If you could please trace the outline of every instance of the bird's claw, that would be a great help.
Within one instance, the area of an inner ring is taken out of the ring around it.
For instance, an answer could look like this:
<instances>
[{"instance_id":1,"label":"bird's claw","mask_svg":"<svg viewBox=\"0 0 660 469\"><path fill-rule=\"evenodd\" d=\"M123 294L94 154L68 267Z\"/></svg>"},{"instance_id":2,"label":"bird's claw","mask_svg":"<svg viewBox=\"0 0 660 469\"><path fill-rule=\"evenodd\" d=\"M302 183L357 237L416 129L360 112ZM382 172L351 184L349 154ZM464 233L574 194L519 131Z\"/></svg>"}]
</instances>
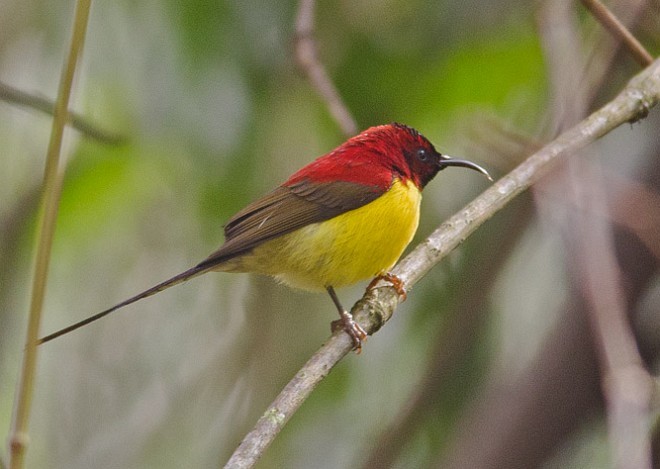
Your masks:
<instances>
[{"instance_id":1,"label":"bird's claw","mask_svg":"<svg viewBox=\"0 0 660 469\"><path fill-rule=\"evenodd\" d=\"M405 288L404 282L397 276L390 272L386 272L386 273L379 275L372 280L367 287L367 291L373 289L379 281L383 280L389 282L395 290L398 296L402 298L404 302L407 298L407 292Z\"/></svg>"},{"instance_id":2,"label":"bird's claw","mask_svg":"<svg viewBox=\"0 0 660 469\"><path fill-rule=\"evenodd\" d=\"M350 313L346 311L342 311L340 319L336 320L331 323L332 331L335 332L339 330L345 331L351 338L353 342L353 349L358 355L362 349L362 341L366 340L367 334L365 330L355 321Z\"/></svg>"}]
</instances>

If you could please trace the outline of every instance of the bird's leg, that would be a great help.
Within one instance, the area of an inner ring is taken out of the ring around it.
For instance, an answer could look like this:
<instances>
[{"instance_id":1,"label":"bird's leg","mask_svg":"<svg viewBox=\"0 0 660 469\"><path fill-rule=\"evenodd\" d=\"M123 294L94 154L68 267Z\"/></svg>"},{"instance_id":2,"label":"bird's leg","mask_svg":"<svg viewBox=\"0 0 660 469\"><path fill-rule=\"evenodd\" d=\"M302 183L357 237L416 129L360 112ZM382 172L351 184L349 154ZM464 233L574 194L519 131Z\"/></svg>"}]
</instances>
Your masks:
<instances>
[{"instance_id":1,"label":"bird's leg","mask_svg":"<svg viewBox=\"0 0 660 469\"><path fill-rule=\"evenodd\" d=\"M332 322L331 325L332 331L343 330L351 337L356 353L361 353L362 341L367 339L367 332L356 322L355 322L351 314L343 308L332 286L326 287L326 288L336 307L341 318Z\"/></svg>"},{"instance_id":2,"label":"bird's leg","mask_svg":"<svg viewBox=\"0 0 660 469\"><path fill-rule=\"evenodd\" d=\"M390 272L386 272L386 273L379 275L372 280L369 284L366 289L368 291L374 288L377 283L382 280L389 282L396 291L399 296L405 301L407 297L407 293L405 288L404 283L399 277L394 274Z\"/></svg>"}]
</instances>

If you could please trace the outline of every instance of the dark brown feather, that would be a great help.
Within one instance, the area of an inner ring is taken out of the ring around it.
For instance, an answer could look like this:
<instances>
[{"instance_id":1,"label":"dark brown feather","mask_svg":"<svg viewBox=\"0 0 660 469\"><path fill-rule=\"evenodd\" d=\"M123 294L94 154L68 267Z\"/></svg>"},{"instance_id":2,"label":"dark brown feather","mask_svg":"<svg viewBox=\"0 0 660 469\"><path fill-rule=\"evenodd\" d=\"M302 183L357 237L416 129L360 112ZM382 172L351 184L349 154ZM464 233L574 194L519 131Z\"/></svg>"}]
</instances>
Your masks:
<instances>
[{"instance_id":1,"label":"dark brown feather","mask_svg":"<svg viewBox=\"0 0 660 469\"><path fill-rule=\"evenodd\" d=\"M225 243L196 267L207 267L218 264L247 252L263 242L294 231L305 226L327 220L346 212L363 206L379 197L384 192L381 187L343 181L318 183L308 180L303 180L289 186L280 186L270 193L249 205L231 218L225 226Z\"/></svg>"}]
</instances>

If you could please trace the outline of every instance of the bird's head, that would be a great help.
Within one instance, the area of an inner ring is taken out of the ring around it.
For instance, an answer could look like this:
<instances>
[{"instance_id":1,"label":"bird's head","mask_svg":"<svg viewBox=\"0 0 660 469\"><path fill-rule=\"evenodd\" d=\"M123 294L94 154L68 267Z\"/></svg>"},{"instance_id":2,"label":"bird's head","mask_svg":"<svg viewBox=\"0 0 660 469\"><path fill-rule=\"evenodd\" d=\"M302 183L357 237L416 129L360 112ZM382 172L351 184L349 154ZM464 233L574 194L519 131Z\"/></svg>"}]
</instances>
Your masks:
<instances>
[{"instance_id":1,"label":"bird's head","mask_svg":"<svg viewBox=\"0 0 660 469\"><path fill-rule=\"evenodd\" d=\"M416 130L403 124L395 123L373 127L366 130L354 138L372 150L380 154L380 160L381 164L389 165L391 170L396 174L405 179L412 180L421 190L441 170L449 166L460 166L472 169L482 173L491 180L492 179L486 170L478 165L467 160L452 158L437 151L431 142Z\"/></svg>"}]
</instances>

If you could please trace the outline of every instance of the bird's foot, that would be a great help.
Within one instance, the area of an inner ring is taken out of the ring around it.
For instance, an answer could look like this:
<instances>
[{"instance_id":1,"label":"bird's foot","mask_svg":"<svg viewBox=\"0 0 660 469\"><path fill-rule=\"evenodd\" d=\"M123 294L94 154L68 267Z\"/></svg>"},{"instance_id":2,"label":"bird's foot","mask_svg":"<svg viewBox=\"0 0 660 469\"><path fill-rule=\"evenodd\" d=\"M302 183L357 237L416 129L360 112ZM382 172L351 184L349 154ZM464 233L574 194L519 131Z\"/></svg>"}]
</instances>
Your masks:
<instances>
[{"instance_id":1,"label":"bird's foot","mask_svg":"<svg viewBox=\"0 0 660 469\"><path fill-rule=\"evenodd\" d=\"M355 321L350 313L346 311L342 311L340 314L341 318L332 322L331 327L333 332L340 330L344 330L351 338L353 342L355 352L359 354L362 349L362 341L366 340L367 334L365 330Z\"/></svg>"},{"instance_id":2,"label":"bird's foot","mask_svg":"<svg viewBox=\"0 0 660 469\"><path fill-rule=\"evenodd\" d=\"M387 273L379 275L372 280L369 284L366 289L368 291L374 288L379 281L383 280L389 282L395 290L397 292L398 296L402 298L402 301L405 301L407 297L407 293L405 288L404 283L398 276L389 272L385 272Z\"/></svg>"}]
</instances>

